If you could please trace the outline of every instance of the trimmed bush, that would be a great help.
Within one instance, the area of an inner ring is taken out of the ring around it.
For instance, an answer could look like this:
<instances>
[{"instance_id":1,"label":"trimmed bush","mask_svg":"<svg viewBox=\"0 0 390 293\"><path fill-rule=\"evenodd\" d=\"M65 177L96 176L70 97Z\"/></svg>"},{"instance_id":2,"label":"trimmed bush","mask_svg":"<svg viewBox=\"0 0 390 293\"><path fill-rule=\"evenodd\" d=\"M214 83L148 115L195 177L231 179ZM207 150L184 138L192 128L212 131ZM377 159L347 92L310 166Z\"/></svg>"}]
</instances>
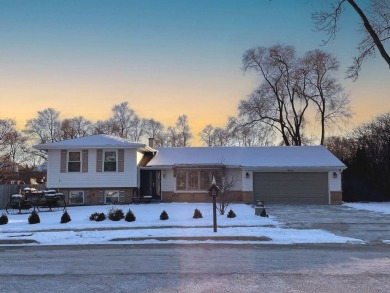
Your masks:
<instances>
[{"instance_id":1,"label":"trimmed bush","mask_svg":"<svg viewBox=\"0 0 390 293\"><path fill-rule=\"evenodd\" d=\"M1 213L3 214L0 216L0 225L3 225L8 223L8 217L5 213Z\"/></svg>"},{"instance_id":2,"label":"trimmed bush","mask_svg":"<svg viewBox=\"0 0 390 293\"><path fill-rule=\"evenodd\" d=\"M67 211L65 210L63 213L62 217L61 215L61 219L60 223L67 223L71 221L71 219Z\"/></svg>"},{"instance_id":3,"label":"trimmed bush","mask_svg":"<svg viewBox=\"0 0 390 293\"><path fill-rule=\"evenodd\" d=\"M229 210L228 215L227 213L227 218L235 218L236 216L236 215L233 210Z\"/></svg>"},{"instance_id":4,"label":"trimmed bush","mask_svg":"<svg viewBox=\"0 0 390 293\"><path fill-rule=\"evenodd\" d=\"M28 218L29 225L30 224L35 224L40 223L40 218L38 212L37 213L34 209Z\"/></svg>"},{"instance_id":5,"label":"trimmed bush","mask_svg":"<svg viewBox=\"0 0 390 293\"><path fill-rule=\"evenodd\" d=\"M166 211L164 209L163 211L160 215L160 220L168 220L169 218L169 217Z\"/></svg>"},{"instance_id":6,"label":"trimmed bush","mask_svg":"<svg viewBox=\"0 0 390 293\"><path fill-rule=\"evenodd\" d=\"M96 212L92 214L91 215L89 219L92 221L95 221L100 222L98 221L103 221L107 218L106 217L104 213L98 213Z\"/></svg>"},{"instance_id":7,"label":"trimmed bush","mask_svg":"<svg viewBox=\"0 0 390 293\"><path fill-rule=\"evenodd\" d=\"M136 220L136 218L133 212L129 209L126 214L125 217L125 221L130 222L132 222Z\"/></svg>"},{"instance_id":8,"label":"trimmed bush","mask_svg":"<svg viewBox=\"0 0 390 293\"><path fill-rule=\"evenodd\" d=\"M108 217L109 219L113 221L119 221L124 218L124 214L122 209L117 209L113 207L109 210Z\"/></svg>"},{"instance_id":9,"label":"trimmed bush","mask_svg":"<svg viewBox=\"0 0 390 293\"><path fill-rule=\"evenodd\" d=\"M193 217L194 219L203 218L202 213L199 211L201 210L195 209Z\"/></svg>"}]
</instances>

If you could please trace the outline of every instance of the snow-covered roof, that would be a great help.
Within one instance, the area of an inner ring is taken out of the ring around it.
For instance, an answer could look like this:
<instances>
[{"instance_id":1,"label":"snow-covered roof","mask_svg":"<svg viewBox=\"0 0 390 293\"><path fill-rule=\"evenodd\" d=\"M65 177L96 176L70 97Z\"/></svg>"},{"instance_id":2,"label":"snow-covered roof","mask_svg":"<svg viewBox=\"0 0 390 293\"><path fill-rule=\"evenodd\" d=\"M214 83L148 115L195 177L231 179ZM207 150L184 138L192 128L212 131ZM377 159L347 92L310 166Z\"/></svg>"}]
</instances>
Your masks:
<instances>
[{"instance_id":1,"label":"snow-covered roof","mask_svg":"<svg viewBox=\"0 0 390 293\"><path fill-rule=\"evenodd\" d=\"M250 169L291 169L295 168L338 169L346 169L345 165L323 146L269 146L267 147L193 147L171 148L157 148L157 154L147 165L147 167L182 166L222 165L243 167Z\"/></svg>"},{"instance_id":2,"label":"snow-covered roof","mask_svg":"<svg viewBox=\"0 0 390 293\"><path fill-rule=\"evenodd\" d=\"M150 148L144 144L136 142L132 142L126 139L120 137L103 134L97 134L99 135L94 135L61 141L57 142L41 144L34 146L34 148L43 150L56 149L76 149L85 148L89 149L108 148L135 148L140 149L146 151L154 152L155 150Z\"/></svg>"}]
</instances>

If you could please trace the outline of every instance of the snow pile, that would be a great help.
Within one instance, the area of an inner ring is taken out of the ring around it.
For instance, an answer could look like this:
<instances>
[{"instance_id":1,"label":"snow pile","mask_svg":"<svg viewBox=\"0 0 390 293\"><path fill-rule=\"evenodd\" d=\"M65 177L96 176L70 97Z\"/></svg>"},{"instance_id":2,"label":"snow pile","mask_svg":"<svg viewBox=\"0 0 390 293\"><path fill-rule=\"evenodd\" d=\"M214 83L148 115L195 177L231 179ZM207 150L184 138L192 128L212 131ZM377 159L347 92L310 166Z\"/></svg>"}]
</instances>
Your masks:
<instances>
[{"instance_id":1,"label":"snow pile","mask_svg":"<svg viewBox=\"0 0 390 293\"><path fill-rule=\"evenodd\" d=\"M344 203L343 206L346 206L352 208L361 210L365 210L382 213L386 214L390 214L390 202L371 202L369 203Z\"/></svg>"}]
</instances>

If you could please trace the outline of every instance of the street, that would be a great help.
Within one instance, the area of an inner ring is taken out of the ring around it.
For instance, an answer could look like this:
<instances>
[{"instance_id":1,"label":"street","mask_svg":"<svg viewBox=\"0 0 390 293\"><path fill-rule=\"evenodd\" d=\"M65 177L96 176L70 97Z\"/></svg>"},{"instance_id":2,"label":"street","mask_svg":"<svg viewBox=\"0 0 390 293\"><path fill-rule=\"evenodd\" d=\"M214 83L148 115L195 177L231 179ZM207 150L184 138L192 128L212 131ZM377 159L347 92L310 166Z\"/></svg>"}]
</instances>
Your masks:
<instances>
[{"instance_id":1,"label":"street","mask_svg":"<svg viewBox=\"0 0 390 293\"><path fill-rule=\"evenodd\" d=\"M0 292L101 292L105 291L116 292L390 292L390 248L384 245L227 245L218 244L180 245L160 244L158 245L123 245L0 247Z\"/></svg>"}]
</instances>

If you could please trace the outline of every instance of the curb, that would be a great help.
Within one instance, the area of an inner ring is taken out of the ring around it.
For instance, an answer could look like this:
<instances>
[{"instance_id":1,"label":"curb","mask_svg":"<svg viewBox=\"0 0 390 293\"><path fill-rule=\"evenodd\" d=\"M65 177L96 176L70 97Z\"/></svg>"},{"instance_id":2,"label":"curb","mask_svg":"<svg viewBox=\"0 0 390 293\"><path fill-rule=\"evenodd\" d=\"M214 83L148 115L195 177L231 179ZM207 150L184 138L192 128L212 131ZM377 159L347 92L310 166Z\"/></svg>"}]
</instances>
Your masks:
<instances>
[{"instance_id":1,"label":"curb","mask_svg":"<svg viewBox=\"0 0 390 293\"><path fill-rule=\"evenodd\" d=\"M175 241L179 240L190 241L205 241L209 240L218 241L252 241L250 242L259 241L272 241L272 239L268 237L264 236L255 237L251 236L202 236L196 237L189 236L187 237L148 237L126 238L116 238L109 240L114 242L117 241L142 241L147 240L170 241Z\"/></svg>"}]
</instances>

